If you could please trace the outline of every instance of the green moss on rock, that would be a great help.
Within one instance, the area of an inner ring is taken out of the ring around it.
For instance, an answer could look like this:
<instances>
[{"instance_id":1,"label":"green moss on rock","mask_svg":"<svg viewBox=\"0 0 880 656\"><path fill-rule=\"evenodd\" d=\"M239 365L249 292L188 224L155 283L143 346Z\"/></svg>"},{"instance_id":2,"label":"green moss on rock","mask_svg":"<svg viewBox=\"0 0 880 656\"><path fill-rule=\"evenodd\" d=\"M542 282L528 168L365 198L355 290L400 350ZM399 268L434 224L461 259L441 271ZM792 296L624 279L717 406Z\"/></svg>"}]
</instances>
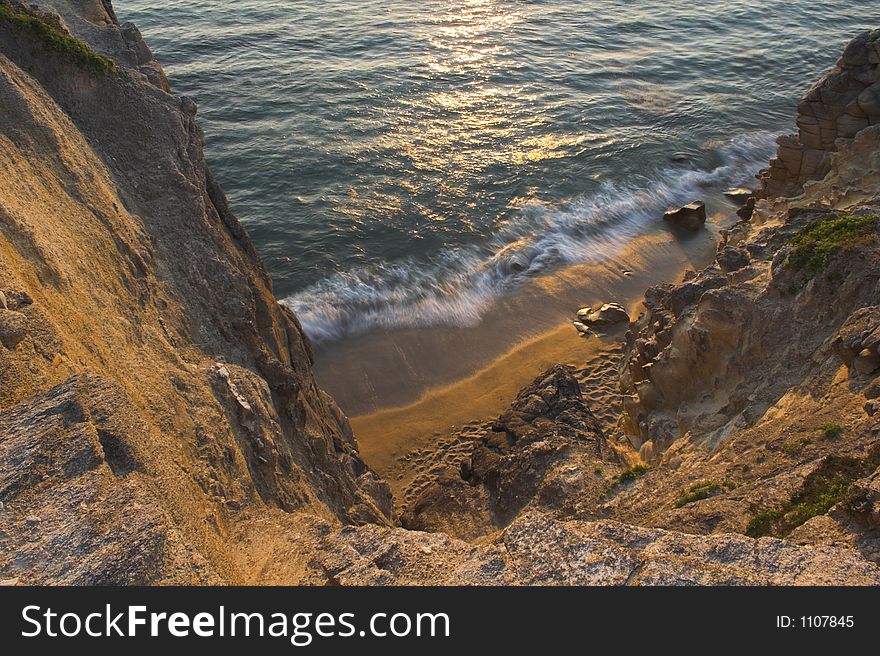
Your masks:
<instances>
[{"instance_id":1,"label":"green moss on rock","mask_svg":"<svg viewBox=\"0 0 880 656\"><path fill-rule=\"evenodd\" d=\"M696 483L683 491L675 503L675 508L680 508L691 503L708 498L717 492L721 491L722 487L719 483L709 480L704 480Z\"/></svg>"},{"instance_id":2,"label":"green moss on rock","mask_svg":"<svg viewBox=\"0 0 880 656\"><path fill-rule=\"evenodd\" d=\"M812 278L827 267L832 257L842 249L851 246L877 232L880 222L880 216L876 215L856 216L848 213L836 212L810 222L795 234L788 243L792 248L787 264L796 270L805 272L808 278Z\"/></svg>"},{"instance_id":3,"label":"green moss on rock","mask_svg":"<svg viewBox=\"0 0 880 656\"><path fill-rule=\"evenodd\" d=\"M112 59L94 52L88 45L58 29L55 25L38 16L12 6L7 0L0 0L0 25L7 25L13 29L29 33L48 49L66 60L95 75L105 74L116 70L116 65Z\"/></svg>"},{"instance_id":4,"label":"green moss on rock","mask_svg":"<svg viewBox=\"0 0 880 656\"><path fill-rule=\"evenodd\" d=\"M828 474L814 477L805 488L788 503L783 506L757 513L749 522L746 531L747 535L754 537L772 535L778 537L784 537L813 517L825 514L835 505L845 499L847 491L854 478L843 473Z\"/></svg>"}]
</instances>

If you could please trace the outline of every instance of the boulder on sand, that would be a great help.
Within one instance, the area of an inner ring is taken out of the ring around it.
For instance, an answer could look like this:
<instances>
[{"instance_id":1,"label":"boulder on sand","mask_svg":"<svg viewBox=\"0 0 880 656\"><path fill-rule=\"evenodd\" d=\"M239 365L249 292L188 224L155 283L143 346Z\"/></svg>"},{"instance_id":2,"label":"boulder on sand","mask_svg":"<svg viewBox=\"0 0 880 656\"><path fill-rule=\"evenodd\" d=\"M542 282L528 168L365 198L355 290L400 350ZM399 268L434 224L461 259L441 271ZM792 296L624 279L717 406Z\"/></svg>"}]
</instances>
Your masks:
<instances>
[{"instance_id":1,"label":"boulder on sand","mask_svg":"<svg viewBox=\"0 0 880 656\"><path fill-rule=\"evenodd\" d=\"M574 321L573 324L576 330L582 337L586 337L590 335L590 330L588 326L584 323L580 321Z\"/></svg>"},{"instance_id":2,"label":"boulder on sand","mask_svg":"<svg viewBox=\"0 0 880 656\"><path fill-rule=\"evenodd\" d=\"M681 228L691 231L697 231L706 223L706 211L705 204L701 201L695 201L678 208L668 210L664 215L664 220L668 221L675 226Z\"/></svg>"},{"instance_id":3,"label":"boulder on sand","mask_svg":"<svg viewBox=\"0 0 880 656\"><path fill-rule=\"evenodd\" d=\"M580 309L577 314L577 319L579 323L585 324L591 326L606 326L629 321L629 316L625 308L616 303L608 303L603 305L597 310L587 307Z\"/></svg>"}]
</instances>

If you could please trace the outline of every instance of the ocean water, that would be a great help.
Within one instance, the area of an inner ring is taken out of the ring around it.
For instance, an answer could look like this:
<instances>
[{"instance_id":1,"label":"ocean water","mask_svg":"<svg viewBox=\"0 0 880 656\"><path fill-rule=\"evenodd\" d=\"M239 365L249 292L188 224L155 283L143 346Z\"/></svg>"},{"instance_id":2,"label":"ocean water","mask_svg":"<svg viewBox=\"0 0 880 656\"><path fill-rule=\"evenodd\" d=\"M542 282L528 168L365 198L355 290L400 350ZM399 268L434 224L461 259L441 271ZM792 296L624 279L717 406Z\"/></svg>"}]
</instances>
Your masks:
<instances>
[{"instance_id":1,"label":"ocean water","mask_svg":"<svg viewBox=\"0 0 880 656\"><path fill-rule=\"evenodd\" d=\"M544 0L324 0L115 1L117 14L138 24L177 90L198 101L211 165L263 255L279 297L297 312L307 332L318 342L331 342L376 330L480 323L500 297L517 292L530 279L569 264L600 260L654 225L665 207L720 193L726 187L747 184L773 153L775 136L792 128L796 104L811 82L831 66L850 37L879 23L876 2L842 0L659 2Z\"/></svg>"}]
</instances>

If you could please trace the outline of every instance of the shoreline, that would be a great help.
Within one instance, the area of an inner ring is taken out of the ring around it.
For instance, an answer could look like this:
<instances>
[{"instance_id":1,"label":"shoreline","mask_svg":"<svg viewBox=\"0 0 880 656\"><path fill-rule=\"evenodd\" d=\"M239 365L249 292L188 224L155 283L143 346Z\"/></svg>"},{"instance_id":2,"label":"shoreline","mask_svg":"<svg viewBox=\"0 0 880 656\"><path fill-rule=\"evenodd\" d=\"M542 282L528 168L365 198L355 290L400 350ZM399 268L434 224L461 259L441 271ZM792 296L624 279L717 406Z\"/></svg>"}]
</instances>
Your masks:
<instances>
[{"instance_id":1,"label":"shoreline","mask_svg":"<svg viewBox=\"0 0 880 656\"><path fill-rule=\"evenodd\" d=\"M458 329L458 342L450 341L447 328L407 331L402 335L378 335L345 346L336 358L320 357L319 382L336 398L350 419L363 459L390 483L398 496L417 474L410 461L413 453L435 446L443 437L495 418L508 407L519 391L552 365L561 363L578 367L603 360L603 355L620 346L627 324L623 323L582 339L571 324L578 307L615 300L628 309L632 318L638 316L646 289L654 284L679 282L687 269L704 267L714 259L718 231L729 223L733 212L717 212L699 233L684 238L662 228L636 238L618 254L604 262L569 267L536 283L476 328ZM344 404L352 393L363 393L371 383L374 394L378 384L402 386L404 402L386 404L357 414ZM543 313L551 320L541 323L539 332L506 341L499 338L510 335L498 327L516 318L517 308L532 307L530 318ZM404 383L410 371L427 371L432 372L434 384L423 387L413 399L413 389ZM591 405L606 405L609 391L590 396ZM467 361L471 350L488 357ZM347 364L343 377L337 373L340 360ZM457 365L471 365L463 374ZM445 362L442 358L443 349L449 349Z\"/></svg>"}]
</instances>

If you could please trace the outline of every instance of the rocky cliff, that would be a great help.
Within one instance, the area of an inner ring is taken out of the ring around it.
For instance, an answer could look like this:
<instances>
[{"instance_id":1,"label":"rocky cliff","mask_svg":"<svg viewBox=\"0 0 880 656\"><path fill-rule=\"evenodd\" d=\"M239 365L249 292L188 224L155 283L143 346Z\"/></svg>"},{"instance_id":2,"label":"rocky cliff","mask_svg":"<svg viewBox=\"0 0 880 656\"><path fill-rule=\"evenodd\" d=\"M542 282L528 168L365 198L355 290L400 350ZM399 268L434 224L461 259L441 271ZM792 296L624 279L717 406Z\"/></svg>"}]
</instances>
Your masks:
<instances>
[{"instance_id":1,"label":"rocky cliff","mask_svg":"<svg viewBox=\"0 0 880 656\"><path fill-rule=\"evenodd\" d=\"M727 230L717 263L680 284L651 289L620 357L625 414L618 425L599 420L584 398L580 373L559 366L537 378L504 415L454 444L437 475L409 490L397 519L388 486L361 461L347 419L314 382L310 347L295 317L274 300L270 278L205 162L194 102L175 94L134 25L120 24L108 0L46 0L29 5L0 0L0 554L0 580L19 583L598 584L711 583L879 583L878 484L877 297L878 125L864 93L876 83L878 33L858 37L834 72L809 95L811 116L842 111L864 122L821 142L823 168L805 169L777 184L772 166L750 206L753 216ZM859 83L833 102L842 75ZM788 163L786 141L777 160Z\"/></svg>"},{"instance_id":2,"label":"rocky cliff","mask_svg":"<svg viewBox=\"0 0 880 656\"><path fill-rule=\"evenodd\" d=\"M389 489L361 461L346 418L313 381L310 348L295 317L275 301L267 272L206 164L193 101L170 94L162 71L133 25L119 25L108 2L43 2L34 8L0 2L0 409L0 569L4 577L30 582L111 583L247 580L226 537L246 516L302 510L332 521L387 523L391 511Z\"/></svg>"}]
</instances>

